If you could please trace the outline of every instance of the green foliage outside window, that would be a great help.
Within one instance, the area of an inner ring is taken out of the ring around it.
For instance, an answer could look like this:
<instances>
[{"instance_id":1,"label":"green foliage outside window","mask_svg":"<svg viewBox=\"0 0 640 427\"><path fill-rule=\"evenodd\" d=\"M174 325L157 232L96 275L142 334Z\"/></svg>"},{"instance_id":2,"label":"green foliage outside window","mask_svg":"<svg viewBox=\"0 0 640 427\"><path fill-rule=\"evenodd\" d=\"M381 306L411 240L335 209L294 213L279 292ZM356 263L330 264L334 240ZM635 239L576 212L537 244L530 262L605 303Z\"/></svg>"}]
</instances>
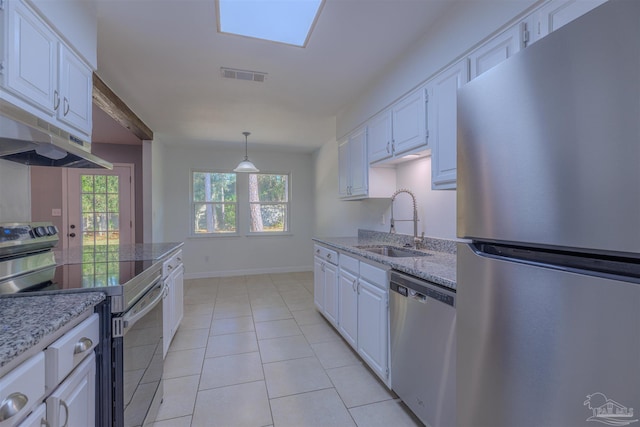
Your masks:
<instances>
[{"instance_id":1,"label":"green foliage outside window","mask_svg":"<svg viewBox=\"0 0 640 427\"><path fill-rule=\"evenodd\" d=\"M223 233L233 233L237 231L236 210L237 212L236 178L236 173L193 172L192 183L193 210L194 220L194 234Z\"/></svg>"}]
</instances>

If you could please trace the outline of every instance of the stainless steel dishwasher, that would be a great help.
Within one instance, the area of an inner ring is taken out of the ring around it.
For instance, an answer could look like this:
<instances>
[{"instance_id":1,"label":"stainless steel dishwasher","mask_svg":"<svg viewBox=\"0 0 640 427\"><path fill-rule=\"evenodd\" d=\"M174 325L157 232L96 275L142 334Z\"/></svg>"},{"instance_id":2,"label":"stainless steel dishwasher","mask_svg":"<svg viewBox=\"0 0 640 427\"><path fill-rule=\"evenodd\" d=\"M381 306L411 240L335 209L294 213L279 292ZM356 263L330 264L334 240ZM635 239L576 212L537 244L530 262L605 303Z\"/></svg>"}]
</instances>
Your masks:
<instances>
[{"instance_id":1,"label":"stainless steel dishwasher","mask_svg":"<svg viewBox=\"0 0 640 427\"><path fill-rule=\"evenodd\" d=\"M456 295L455 291L412 276L392 271L390 278L391 378L392 388L421 421L429 427L452 427L456 426L455 375L456 349Z\"/></svg>"}]
</instances>

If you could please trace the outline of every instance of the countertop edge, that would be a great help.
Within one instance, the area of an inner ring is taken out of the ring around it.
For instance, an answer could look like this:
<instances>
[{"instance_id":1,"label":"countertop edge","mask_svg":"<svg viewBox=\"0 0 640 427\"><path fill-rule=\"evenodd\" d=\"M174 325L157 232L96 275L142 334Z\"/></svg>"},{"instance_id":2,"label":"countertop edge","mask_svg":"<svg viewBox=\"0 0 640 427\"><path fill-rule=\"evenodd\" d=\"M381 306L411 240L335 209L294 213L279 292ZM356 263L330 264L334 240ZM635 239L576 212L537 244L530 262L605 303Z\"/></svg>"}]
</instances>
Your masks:
<instances>
[{"instance_id":1,"label":"countertop edge","mask_svg":"<svg viewBox=\"0 0 640 427\"><path fill-rule=\"evenodd\" d=\"M54 293L46 295L7 296L0 297L0 325L0 378L35 353L42 350L59 336L70 329L82 320L82 316L91 314L90 310L106 298L105 292L85 292L67 293ZM31 316L36 311L40 316ZM49 309L43 310L43 306ZM20 314L26 312L26 316Z\"/></svg>"},{"instance_id":2,"label":"countertop edge","mask_svg":"<svg viewBox=\"0 0 640 427\"><path fill-rule=\"evenodd\" d=\"M447 253L424 250L420 251L429 255L425 257L393 258L380 255L357 248L356 245L380 245L395 246L388 243L368 240L366 241L360 240L356 237L339 237L333 238L317 237L313 237L312 240L317 243L379 263L386 265L395 270L403 272L437 284L450 289L456 290L456 281L455 277L456 269L456 255Z\"/></svg>"}]
</instances>

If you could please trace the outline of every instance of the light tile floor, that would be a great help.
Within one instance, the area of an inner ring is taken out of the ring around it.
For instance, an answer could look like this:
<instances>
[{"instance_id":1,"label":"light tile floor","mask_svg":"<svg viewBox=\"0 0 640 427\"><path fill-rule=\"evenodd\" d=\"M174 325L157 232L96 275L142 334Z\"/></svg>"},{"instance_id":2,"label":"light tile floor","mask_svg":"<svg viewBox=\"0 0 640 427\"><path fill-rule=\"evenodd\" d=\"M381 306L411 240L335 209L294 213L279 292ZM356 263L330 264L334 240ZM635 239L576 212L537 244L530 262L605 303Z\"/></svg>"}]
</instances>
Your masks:
<instances>
[{"instance_id":1,"label":"light tile floor","mask_svg":"<svg viewBox=\"0 0 640 427\"><path fill-rule=\"evenodd\" d=\"M386 388L328 322L316 311L313 301L313 273L277 274L189 280L185 281L185 316L168 352L165 362L165 394L154 427L222 426L327 427L333 426L386 427L421 426L420 422L412 415L393 393Z\"/></svg>"}]
</instances>

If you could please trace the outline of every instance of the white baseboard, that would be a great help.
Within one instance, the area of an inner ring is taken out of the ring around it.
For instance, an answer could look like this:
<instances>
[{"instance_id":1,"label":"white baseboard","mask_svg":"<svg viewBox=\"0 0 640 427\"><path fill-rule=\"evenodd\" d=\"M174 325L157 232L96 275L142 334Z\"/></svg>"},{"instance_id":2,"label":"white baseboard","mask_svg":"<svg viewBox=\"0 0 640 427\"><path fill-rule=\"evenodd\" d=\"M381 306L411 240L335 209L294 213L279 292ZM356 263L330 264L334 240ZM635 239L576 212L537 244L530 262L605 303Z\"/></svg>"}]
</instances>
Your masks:
<instances>
[{"instance_id":1,"label":"white baseboard","mask_svg":"<svg viewBox=\"0 0 640 427\"><path fill-rule=\"evenodd\" d=\"M309 272L313 271L313 266L297 266L295 267L284 267L268 268L254 269L232 270L215 271L192 273L185 272L184 279L198 279L220 277L225 277L249 275L270 274L304 272Z\"/></svg>"}]
</instances>

